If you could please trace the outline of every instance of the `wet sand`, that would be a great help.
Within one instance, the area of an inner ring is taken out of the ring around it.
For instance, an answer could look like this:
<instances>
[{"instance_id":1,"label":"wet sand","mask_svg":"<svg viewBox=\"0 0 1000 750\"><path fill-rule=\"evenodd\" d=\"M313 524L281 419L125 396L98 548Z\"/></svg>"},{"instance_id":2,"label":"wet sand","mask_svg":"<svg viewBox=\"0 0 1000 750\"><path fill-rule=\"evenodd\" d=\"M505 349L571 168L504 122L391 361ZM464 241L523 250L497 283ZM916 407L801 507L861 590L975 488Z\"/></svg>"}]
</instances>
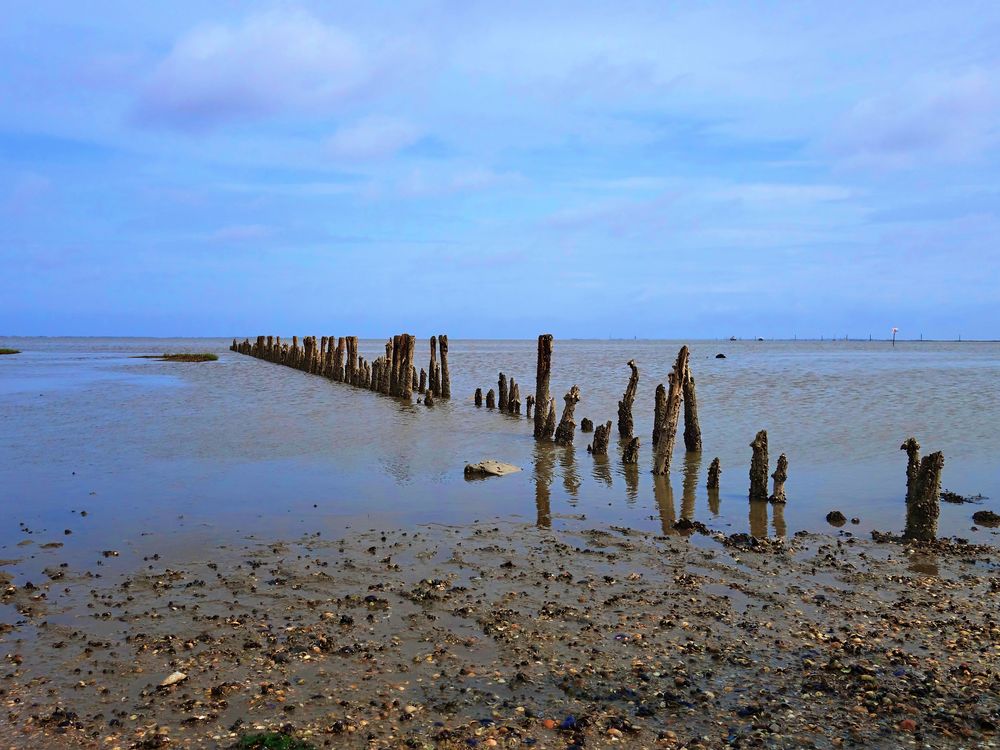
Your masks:
<instances>
[{"instance_id":1,"label":"wet sand","mask_svg":"<svg viewBox=\"0 0 1000 750\"><path fill-rule=\"evenodd\" d=\"M85 569L60 565L60 546L43 550L51 559L44 580L22 581L16 559L0 564L0 640L4 661L0 685L6 716L0 727L0 747L230 747L245 733L284 730L316 747L817 747L1000 747L1000 562L996 548L951 541L922 547L813 533L771 542L704 532L665 537L621 528L589 529L583 519L562 518L559 531L507 522L351 533L341 541L312 536L288 542L248 540L177 559L151 555L138 570L117 569L114 551ZM159 684L176 671L187 677L166 688Z\"/></svg>"}]
</instances>

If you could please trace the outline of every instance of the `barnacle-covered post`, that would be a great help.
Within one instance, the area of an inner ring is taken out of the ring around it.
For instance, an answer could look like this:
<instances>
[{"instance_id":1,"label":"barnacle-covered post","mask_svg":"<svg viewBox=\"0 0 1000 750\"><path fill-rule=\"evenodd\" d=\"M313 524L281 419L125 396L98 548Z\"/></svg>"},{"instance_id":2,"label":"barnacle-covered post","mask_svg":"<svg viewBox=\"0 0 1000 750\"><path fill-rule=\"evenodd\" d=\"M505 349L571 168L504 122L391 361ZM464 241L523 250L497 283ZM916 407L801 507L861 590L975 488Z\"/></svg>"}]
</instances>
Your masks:
<instances>
[{"instance_id":1,"label":"barnacle-covered post","mask_svg":"<svg viewBox=\"0 0 1000 750\"><path fill-rule=\"evenodd\" d=\"M548 415L548 406L550 402L549 384L551 371L553 336L549 334L541 334L538 338L536 373L536 389L533 402L536 409L534 417L534 437L540 439L546 438L546 427Z\"/></svg>"},{"instance_id":2,"label":"barnacle-covered post","mask_svg":"<svg viewBox=\"0 0 1000 750\"><path fill-rule=\"evenodd\" d=\"M684 417L684 441L687 452L700 452L702 448L702 439L699 421L695 381L688 366L684 372L683 391Z\"/></svg>"},{"instance_id":3,"label":"barnacle-covered post","mask_svg":"<svg viewBox=\"0 0 1000 750\"><path fill-rule=\"evenodd\" d=\"M764 501L768 500L767 484L769 459L768 458L768 443L766 430L760 430L750 445L753 451L749 473L750 479L749 500L754 501Z\"/></svg>"},{"instance_id":4,"label":"barnacle-covered post","mask_svg":"<svg viewBox=\"0 0 1000 750\"><path fill-rule=\"evenodd\" d=\"M669 475L671 459L676 440L677 430L681 407L683 383L683 374L687 366L688 356L688 346L682 346L672 371L668 377L667 404L662 416L662 424L658 432L659 438L654 456L654 464L653 473L659 475Z\"/></svg>"},{"instance_id":5,"label":"barnacle-covered post","mask_svg":"<svg viewBox=\"0 0 1000 750\"><path fill-rule=\"evenodd\" d=\"M629 381L623 397L618 403L618 427L620 438L624 440L630 440L633 436L633 420L632 409L637 390L639 378L639 371L634 360L629 360L627 364L631 371Z\"/></svg>"},{"instance_id":6,"label":"barnacle-covered post","mask_svg":"<svg viewBox=\"0 0 1000 750\"><path fill-rule=\"evenodd\" d=\"M784 487L787 477L788 461L786 456L783 452L778 458L776 470L771 476L773 480L773 491L769 499L770 503L784 504L787 500Z\"/></svg>"},{"instance_id":7,"label":"barnacle-covered post","mask_svg":"<svg viewBox=\"0 0 1000 750\"><path fill-rule=\"evenodd\" d=\"M574 419L575 404L579 402L580 396L580 389L575 384L564 397L565 404L562 416L554 437L554 443L567 445L572 444L576 426Z\"/></svg>"},{"instance_id":8,"label":"barnacle-covered post","mask_svg":"<svg viewBox=\"0 0 1000 750\"><path fill-rule=\"evenodd\" d=\"M448 336L441 334L438 339L440 351L441 385L441 396L446 399L450 398L451 393L450 376L448 362Z\"/></svg>"}]
</instances>

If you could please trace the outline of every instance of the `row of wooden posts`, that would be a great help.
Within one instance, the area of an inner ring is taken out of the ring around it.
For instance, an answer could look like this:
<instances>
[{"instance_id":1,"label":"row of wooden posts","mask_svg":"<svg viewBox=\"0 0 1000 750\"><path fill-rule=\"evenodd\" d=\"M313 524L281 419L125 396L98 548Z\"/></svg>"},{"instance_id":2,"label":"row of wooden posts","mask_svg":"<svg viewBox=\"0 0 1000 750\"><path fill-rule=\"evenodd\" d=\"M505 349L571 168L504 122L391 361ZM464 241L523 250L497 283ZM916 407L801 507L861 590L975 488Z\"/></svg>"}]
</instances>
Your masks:
<instances>
[{"instance_id":1,"label":"row of wooden posts","mask_svg":"<svg viewBox=\"0 0 1000 750\"><path fill-rule=\"evenodd\" d=\"M358 337L306 336L300 345L298 336L293 336L291 343L281 341L281 336L257 336L255 342L245 339L242 343L234 339L230 350L325 377L331 380L409 400L415 391L423 395L422 401L428 406L433 405L434 397L451 398L450 374L448 364L448 339L446 335L430 337L430 357L427 370L422 368L418 371L414 363L416 338L410 334L399 334L386 341L385 354L368 363L358 352ZM440 363L437 356L440 350Z\"/></svg>"}]
</instances>

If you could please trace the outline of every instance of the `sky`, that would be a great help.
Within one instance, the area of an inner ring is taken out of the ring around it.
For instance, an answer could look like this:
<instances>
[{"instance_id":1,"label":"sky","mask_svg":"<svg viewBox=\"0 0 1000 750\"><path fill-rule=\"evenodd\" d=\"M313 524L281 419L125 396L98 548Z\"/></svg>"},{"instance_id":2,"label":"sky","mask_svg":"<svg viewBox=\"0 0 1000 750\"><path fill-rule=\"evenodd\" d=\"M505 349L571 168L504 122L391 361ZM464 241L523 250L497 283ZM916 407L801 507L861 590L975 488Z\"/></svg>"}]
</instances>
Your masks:
<instances>
[{"instance_id":1,"label":"sky","mask_svg":"<svg viewBox=\"0 0 1000 750\"><path fill-rule=\"evenodd\" d=\"M400 332L486 338L556 337L886 337L895 325L903 338L1000 338L1000 3L994 2L439 2L78 2L7 0L0 22L0 335L387 335Z\"/></svg>"}]
</instances>

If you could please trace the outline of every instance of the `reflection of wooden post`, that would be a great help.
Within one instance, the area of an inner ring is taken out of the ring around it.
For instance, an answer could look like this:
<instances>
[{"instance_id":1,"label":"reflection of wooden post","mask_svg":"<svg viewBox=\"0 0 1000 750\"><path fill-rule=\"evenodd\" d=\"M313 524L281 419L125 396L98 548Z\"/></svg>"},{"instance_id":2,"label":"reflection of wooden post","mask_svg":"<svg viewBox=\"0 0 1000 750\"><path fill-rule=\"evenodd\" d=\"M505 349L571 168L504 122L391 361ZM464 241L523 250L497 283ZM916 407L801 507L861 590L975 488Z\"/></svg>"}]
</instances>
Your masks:
<instances>
[{"instance_id":1,"label":"reflection of wooden post","mask_svg":"<svg viewBox=\"0 0 1000 750\"><path fill-rule=\"evenodd\" d=\"M474 399L476 407L481 407L483 404L483 394L481 388L476 388Z\"/></svg>"},{"instance_id":2,"label":"reflection of wooden post","mask_svg":"<svg viewBox=\"0 0 1000 750\"><path fill-rule=\"evenodd\" d=\"M632 409L637 390L639 378L639 371L634 360L628 360L628 365L631 371L627 387L622 399L618 403L618 428L620 437L624 440L630 440L633 435L633 422Z\"/></svg>"},{"instance_id":3,"label":"reflection of wooden post","mask_svg":"<svg viewBox=\"0 0 1000 750\"><path fill-rule=\"evenodd\" d=\"M441 397L449 399L451 394L450 377L448 366L448 339L447 335L440 335L438 339L440 351L441 383Z\"/></svg>"},{"instance_id":4,"label":"reflection of wooden post","mask_svg":"<svg viewBox=\"0 0 1000 750\"><path fill-rule=\"evenodd\" d=\"M658 445L661 426L663 422L663 416L666 410L667 397L664 385L662 383L657 386L655 394L655 400L654 419L652 437L652 443L654 447Z\"/></svg>"},{"instance_id":5,"label":"reflection of wooden post","mask_svg":"<svg viewBox=\"0 0 1000 750\"><path fill-rule=\"evenodd\" d=\"M493 389L490 389L486 395L486 407L493 410L496 406L495 393Z\"/></svg>"},{"instance_id":6,"label":"reflection of wooden post","mask_svg":"<svg viewBox=\"0 0 1000 750\"><path fill-rule=\"evenodd\" d=\"M776 470L771 476L774 482L772 494L768 500L773 503L783 504L787 501L784 486L787 479L788 460L786 456L783 452L779 457Z\"/></svg>"},{"instance_id":7,"label":"reflection of wooden post","mask_svg":"<svg viewBox=\"0 0 1000 750\"><path fill-rule=\"evenodd\" d=\"M536 371L536 390L534 396L534 402L536 409L534 420L534 436L540 439L546 437L546 425L548 414L548 406L550 402L549 385L551 365L553 338L552 334L543 334L538 337L538 345Z\"/></svg>"},{"instance_id":8,"label":"reflection of wooden post","mask_svg":"<svg viewBox=\"0 0 1000 750\"><path fill-rule=\"evenodd\" d=\"M753 451L750 469L750 479L749 500L754 501L765 501L768 497L767 488L768 466L768 445L767 434L765 430L760 430L750 445Z\"/></svg>"},{"instance_id":9,"label":"reflection of wooden post","mask_svg":"<svg viewBox=\"0 0 1000 750\"><path fill-rule=\"evenodd\" d=\"M702 448L702 440L698 414L697 399L694 379L689 366L685 369L683 385L684 419L685 426L684 431L684 441L687 452L700 452Z\"/></svg>"},{"instance_id":10,"label":"reflection of wooden post","mask_svg":"<svg viewBox=\"0 0 1000 750\"><path fill-rule=\"evenodd\" d=\"M605 424L599 425L595 428L592 444L588 446L588 451L595 455L607 455L609 441L611 431L612 423L609 419Z\"/></svg>"},{"instance_id":11,"label":"reflection of wooden post","mask_svg":"<svg viewBox=\"0 0 1000 750\"><path fill-rule=\"evenodd\" d=\"M913 491L907 502L906 523L904 537L921 541L933 541L937 535L938 518L940 513L940 496L941 474L944 464L944 456L940 451L927 456L920 460Z\"/></svg>"},{"instance_id":12,"label":"reflection of wooden post","mask_svg":"<svg viewBox=\"0 0 1000 750\"><path fill-rule=\"evenodd\" d=\"M501 412L507 412L508 401L507 380L504 373L500 371L498 378L498 407Z\"/></svg>"},{"instance_id":13,"label":"reflection of wooden post","mask_svg":"<svg viewBox=\"0 0 1000 750\"><path fill-rule=\"evenodd\" d=\"M640 440L638 436L633 436L628 442L625 447L622 460L624 465L634 465L638 463L638 457L640 445Z\"/></svg>"},{"instance_id":14,"label":"reflection of wooden post","mask_svg":"<svg viewBox=\"0 0 1000 750\"><path fill-rule=\"evenodd\" d=\"M575 384L564 397L565 404L563 414L555 434L554 441L559 444L568 445L572 443L575 432L574 412L576 403L580 400L580 390Z\"/></svg>"},{"instance_id":15,"label":"reflection of wooden post","mask_svg":"<svg viewBox=\"0 0 1000 750\"><path fill-rule=\"evenodd\" d=\"M711 463L708 471L707 484L708 489L719 489L721 469L720 459L716 456Z\"/></svg>"},{"instance_id":16,"label":"reflection of wooden post","mask_svg":"<svg viewBox=\"0 0 1000 750\"><path fill-rule=\"evenodd\" d=\"M688 350L686 346L682 346L672 371L669 375L668 383L667 402L663 415L663 420L659 432L659 439L654 456L654 466L653 473L660 475L668 475L673 451L676 440L677 428L681 407L683 383L683 374L686 370L688 358Z\"/></svg>"}]
</instances>

